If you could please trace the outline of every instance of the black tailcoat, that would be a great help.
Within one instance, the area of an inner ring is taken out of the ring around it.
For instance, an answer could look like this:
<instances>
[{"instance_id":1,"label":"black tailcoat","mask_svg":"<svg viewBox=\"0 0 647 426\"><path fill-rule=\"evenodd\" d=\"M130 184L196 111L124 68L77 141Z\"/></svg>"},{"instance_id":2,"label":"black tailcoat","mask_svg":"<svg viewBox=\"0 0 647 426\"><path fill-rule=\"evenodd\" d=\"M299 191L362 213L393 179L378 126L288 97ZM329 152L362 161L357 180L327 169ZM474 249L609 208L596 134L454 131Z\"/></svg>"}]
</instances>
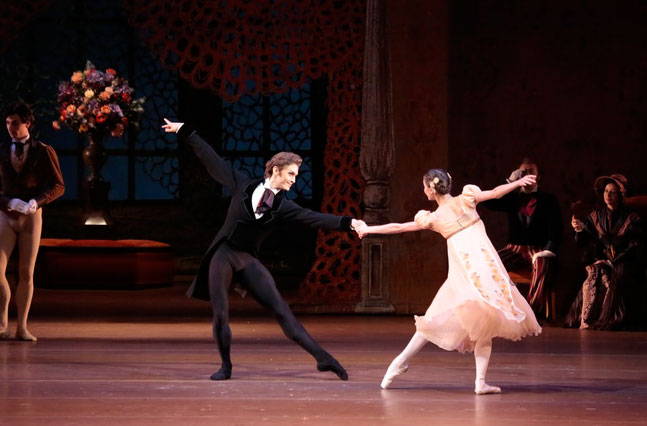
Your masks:
<instances>
[{"instance_id":1,"label":"black tailcoat","mask_svg":"<svg viewBox=\"0 0 647 426\"><path fill-rule=\"evenodd\" d=\"M185 123L179 131L179 136L187 142L213 179L229 189L232 195L225 221L201 261L198 273L187 292L188 297L209 300L208 272L211 258L223 241L227 241L229 246L236 250L252 254L257 258L262 242L282 223L300 223L311 227L332 230L351 230L351 217L320 213L302 207L284 197L284 191L280 191L275 197L271 210L263 215L260 219L256 219L251 201L253 190L264 180L249 177L233 167L226 161L191 128Z\"/></svg>"}]
</instances>

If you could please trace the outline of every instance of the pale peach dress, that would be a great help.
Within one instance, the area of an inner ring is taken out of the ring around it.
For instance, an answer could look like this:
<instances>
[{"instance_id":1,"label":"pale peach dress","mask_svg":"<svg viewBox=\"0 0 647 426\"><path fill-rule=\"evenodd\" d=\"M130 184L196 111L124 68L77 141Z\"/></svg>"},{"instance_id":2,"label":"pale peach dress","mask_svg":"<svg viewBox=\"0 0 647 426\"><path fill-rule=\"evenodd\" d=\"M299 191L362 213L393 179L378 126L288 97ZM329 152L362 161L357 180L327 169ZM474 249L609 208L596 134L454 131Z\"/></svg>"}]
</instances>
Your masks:
<instances>
[{"instance_id":1,"label":"pale peach dress","mask_svg":"<svg viewBox=\"0 0 647 426\"><path fill-rule=\"evenodd\" d=\"M539 334L541 329L528 303L515 287L487 235L483 223L477 213L475 197L481 190L476 185L466 185L461 194L433 212L419 213L416 221L425 228L438 232L446 238L449 266L447 279L442 285L424 316L415 316L417 331L427 339L445 350L472 351L476 341L498 337L515 340L531 334ZM449 203L458 203L463 214L459 217L453 212Z\"/></svg>"}]
</instances>

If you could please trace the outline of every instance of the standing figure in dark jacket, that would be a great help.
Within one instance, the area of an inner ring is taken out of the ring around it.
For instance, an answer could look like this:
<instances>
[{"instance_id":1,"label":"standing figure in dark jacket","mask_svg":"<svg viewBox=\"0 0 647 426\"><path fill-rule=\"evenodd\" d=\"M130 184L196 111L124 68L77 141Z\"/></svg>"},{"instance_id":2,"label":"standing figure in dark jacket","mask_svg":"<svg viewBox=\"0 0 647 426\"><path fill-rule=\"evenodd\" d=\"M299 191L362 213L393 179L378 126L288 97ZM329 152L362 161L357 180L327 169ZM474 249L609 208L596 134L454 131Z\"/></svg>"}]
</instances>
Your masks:
<instances>
[{"instance_id":1,"label":"standing figure in dark jacket","mask_svg":"<svg viewBox=\"0 0 647 426\"><path fill-rule=\"evenodd\" d=\"M644 251L645 233L644 223L637 213L630 210L624 205L628 185L626 177L620 174L613 174L609 176L601 176L594 182L594 189L605 205L596 209L582 220L574 216L571 221L571 225L575 231L575 238L577 246L586 249L585 260L587 276L566 320L567 326L577 326L581 329L612 329L621 326L633 326L638 325L644 305L645 268Z\"/></svg>"},{"instance_id":2,"label":"standing figure in dark jacket","mask_svg":"<svg viewBox=\"0 0 647 426\"><path fill-rule=\"evenodd\" d=\"M536 314L541 313L546 308L547 294L551 289L551 277L554 273L556 256L561 242L562 230L561 214L557 200L552 194L540 191L537 184L522 187L517 191L511 192L499 199L488 200L482 204L491 209L506 212L508 216L508 244L497 252L507 269L523 268L531 269L531 281L527 299ZM508 182L515 181L526 175L536 175L540 179L539 170L535 162L529 159L523 159L521 166L510 175Z\"/></svg>"},{"instance_id":3,"label":"standing figure in dark jacket","mask_svg":"<svg viewBox=\"0 0 647 426\"><path fill-rule=\"evenodd\" d=\"M197 275L188 291L188 296L211 301L213 313L213 334L219 349L222 363L220 370L210 376L212 380L229 380L233 371L230 356L231 335L228 316L228 289L234 280L253 296L259 304L273 313L286 336L296 342L316 359L318 371L331 371L344 381L348 378L346 371L336 359L317 344L295 317L279 293L273 278L257 257L262 241L281 223L299 223L323 229L349 231L366 226L364 222L355 219L316 212L302 207L285 198L284 194L295 182L302 160L297 154L286 152L278 153L266 163L265 179L253 179L235 169L223 159L187 124L171 122L165 119L166 124L161 127L167 132L174 132L191 147L213 179L230 190L232 197L225 221L202 260Z\"/></svg>"},{"instance_id":4,"label":"standing figure in dark jacket","mask_svg":"<svg viewBox=\"0 0 647 426\"><path fill-rule=\"evenodd\" d=\"M6 276L6 270L9 258L17 241L18 247L18 281L16 291L17 318L16 339L27 341L37 341L37 338L27 330L27 319L33 295L33 276L42 228L42 206L61 196L65 190L57 155L52 147L34 140L30 136L30 128L34 121L34 115L25 103L14 103L4 108L3 113L11 142L0 146L0 339L7 339L10 335L8 327L8 308L11 292Z\"/></svg>"}]
</instances>

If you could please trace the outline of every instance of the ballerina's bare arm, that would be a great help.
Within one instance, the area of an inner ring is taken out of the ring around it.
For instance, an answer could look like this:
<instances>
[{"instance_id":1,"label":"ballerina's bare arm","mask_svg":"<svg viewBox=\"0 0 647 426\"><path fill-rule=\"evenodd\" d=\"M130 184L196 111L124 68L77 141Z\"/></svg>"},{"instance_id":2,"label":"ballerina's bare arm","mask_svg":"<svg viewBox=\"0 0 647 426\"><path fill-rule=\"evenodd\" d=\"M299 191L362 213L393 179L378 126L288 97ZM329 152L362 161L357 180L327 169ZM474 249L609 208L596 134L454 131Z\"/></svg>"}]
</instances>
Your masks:
<instances>
[{"instance_id":1,"label":"ballerina's bare arm","mask_svg":"<svg viewBox=\"0 0 647 426\"><path fill-rule=\"evenodd\" d=\"M411 222L401 223L390 223L382 225L368 226L364 228L363 235L370 234L394 234L406 232L417 231L423 229L416 222L412 221Z\"/></svg>"},{"instance_id":2,"label":"ballerina's bare arm","mask_svg":"<svg viewBox=\"0 0 647 426\"><path fill-rule=\"evenodd\" d=\"M475 199L477 203L491 199L500 198L510 192L517 188L525 186L532 185L536 182L536 175L526 175L518 180L506 184L500 185L490 190L481 191L480 193L476 194Z\"/></svg>"}]
</instances>

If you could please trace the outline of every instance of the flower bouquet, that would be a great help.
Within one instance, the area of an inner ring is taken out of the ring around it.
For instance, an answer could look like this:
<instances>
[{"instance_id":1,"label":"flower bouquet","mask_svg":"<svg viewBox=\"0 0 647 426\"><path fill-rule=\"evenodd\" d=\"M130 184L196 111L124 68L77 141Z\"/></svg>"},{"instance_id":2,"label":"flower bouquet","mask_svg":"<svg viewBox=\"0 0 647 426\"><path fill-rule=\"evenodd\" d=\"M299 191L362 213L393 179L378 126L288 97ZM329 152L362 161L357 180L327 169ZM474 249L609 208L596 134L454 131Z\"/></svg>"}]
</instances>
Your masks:
<instances>
[{"instance_id":1,"label":"flower bouquet","mask_svg":"<svg viewBox=\"0 0 647 426\"><path fill-rule=\"evenodd\" d=\"M114 69L109 68L104 71L97 70L89 60L84 71L74 71L69 81L60 81L57 100L60 104L59 110L60 118L52 123L54 129L59 130L62 124L82 134L87 134L92 137L101 137L109 135L118 137L123 134L127 125L137 125L143 112L143 105L145 98L132 99L133 90L123 78L119 77Z\"/></svg>"}]
</instances>

